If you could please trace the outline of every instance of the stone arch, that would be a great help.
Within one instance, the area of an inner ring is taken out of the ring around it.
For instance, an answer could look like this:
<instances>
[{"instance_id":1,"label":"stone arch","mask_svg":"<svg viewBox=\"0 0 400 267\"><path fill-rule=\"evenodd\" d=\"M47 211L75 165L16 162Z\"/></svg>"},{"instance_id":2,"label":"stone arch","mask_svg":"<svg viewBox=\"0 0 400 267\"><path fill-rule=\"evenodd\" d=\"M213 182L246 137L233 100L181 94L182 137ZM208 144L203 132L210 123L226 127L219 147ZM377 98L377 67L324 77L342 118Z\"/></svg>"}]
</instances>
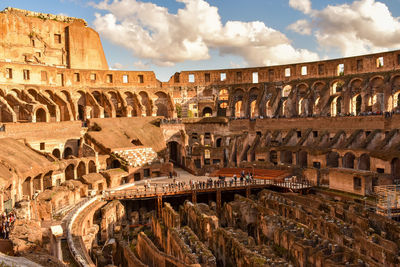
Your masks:
<instances>
[{"instance_id":1,"label":"stone arch","mask_svg":"<svg viewBox=\"0 0 400 267\"><path fill-rule=\"evenodd\" d=\"M35 118L35 122L48 122L48 118L49 116L45 109L43 108L37 108L35 112L34 113Z\"/></svg>"},{"instance_id":2,"label":"stone arch","mask_svg":"<svg viewBox=\"0 0 400 267\"><path fill-rule=\"evenodd\" d=\"M351 152L347 152L343 157L343 165L342 163L343 168L347 168L354 169L354 165L355 155Z\"/></svg>"},{"instance_id":3,"label":"stone arch","mask_svg":"<svg viewBox=\"0 0 400 267\"><path fill-rule=\"evenodd\" d=\"M202 116L205 117L211 117L213 112L212 110L213 109L209 107L205 107L202 112Z\"/></svg>"},{"instance_id":4,"label":"stone arch","mask_svg":"<svg viewBox=\"0 0 400 267\"><path fill-rule=\"evenodd\" d=\"M304 114L304 110L303 106L304 102L304 98L300 98L298 102L298 115L300 116Z\"/></svg>"},{"instance_id":5,"label":"stone arch","mask_svg":"<svg viewBox=\"0 0 400 267\"><path fill-rule=\"evenodd\" d=\"M285 100L282 102L281 111L281 116L285 117L289 117L289 113L287 104L287 100Z\"/></svg>"},{"instance_id":6,"label":"stone arch","mask_svg":"<svg viewBox=\"0 0 400 267\"><path fill-rule=\"evenodd\" d=\"M331 81L330 86L330 95L332 95L342 92L342 88L344 84L345 83L341 80L334 79L336 80Z\"/></svg>"},{"instance_id":7,"label":"stone arch","mask_svg":"<svg viewBox=\"0 0 400 267\"><path fill-rule=\"evenodd\" d=\"M393 178L394 179L400 179L400 159L396 157L391 160L391 175Z\"/></svg>"},{"instance_id":8,"label":"stone arch","mask_svg":"<svg viewBox=\"0 0 400 267\"><path fill-rule=\"evenodd\" d=\"M65 159L70 158L68 157L73 156L73 151L71 147L67 147L64 149L63 158Z\"/></svg>"},{"instance_id":9,"label":"stone arch","mask_svg":"<svg viewBox=\"0 0 400 267\"><path fill-rule=\"evenodd\" d=\"M280 158L281 162L287 164L292 164L292 152L290 151L281 151Z\"/></svg>"},{"instance_id":10,"label":"stone arch","mask_svg":"<svg viewBox=\"0 0 400 267\"><path fill-rule=\"evenodd\" d=\"M218 105L217 112L217 116L226 116L226 113L228 105L229 97L229 93L227 89L221 89L218 94L218 98L217 105Z\"/></svg>"},{"instance_id":11,"label":"stone arch","mask_svg":"<svg viewBox=\"0 0 400 267\"><path fill-rule=\"evenodd\" d=\"M80 161L77 167L77 177L78 179L82 178L82 176L86 174L86 167L85 162L81 161L81 163Z\"/></svg>"},{"instance_id":12,"label":"stone arch","mask_svg":"<svg viewBox=\"0 0 400 267\"><path fill-rule=\"evenodd\" d=\"M62 102L65 102L65 104L68 110L68 107L70 107L71 111L72 118L68 118L71 120L75 120L77 117L78 116L77 111L74 104L73 103L71 96L71 95L68 91L64 90L62 90L60 94L56 94L56 92L54 95L61 99Z\"/></svg>"},{"instance_id":13,"label":"stone arch","mask_svg":"<svg viewBox=\"0 0 400 267\"><path fill-rule=\"evenodd\" d=\"M267 100L266 105L266 116L268 117L272 117L273 115L273 111L271 105L270 107L271 100L269 100L271 99Z\"/></svg>"},{"instance_id":14,"label":"stone arch","mask_svg":"<svg viewBox=\"0 0 400 267\"><path fill-rule=\"evenodd\" d=\"M23 196L28 196L30 198L32 195L32 187L31 183L32 181L31 177L27 177L22 184L22 192Z\"/></svg>"},{"instance_id":15,"label":"stone arch","mask_svg":"<svg viewBox=\"0 0 400 267\"><path fill-rule=\"evenodd\" d=\"M137 100L137 95L134 94L130 92L125 92L125 99L127 103L127 105L131 107L131 109L130 113L131 117L141 116L141 108L138 98Z\"/></svg>"},{"instance_id":16,"label":"stone arch","mask_svg":"<svg viewBox=\"0 0 400 267\"><path fill-rule=\"evenodd\" d=\"M44 190L49 189L51 189L52 185L52 175L53 171L50 171L44 175L43 178L43 188Z\"/></svg>"},{"instance_id":17,"label":"stone arch","mask_svg":"<svg viewBox=\"0 0 400 267\"><path fill-rule=\"evenodd\" d=\"M97 172L97 168L95 162L92 160L90 160L88 164L88 169L89 173L95 173Z\"/></svg>"},{"instance_id":18,"label":"stone arch","mask_svg":"<svg viewBox=\"0 0 400 267\"><path fill-rule=\"evenodd\" d=\"M381 88L383 87L384 83L384 77L380 75L375 75L369 79L369 83L371 87L376 89Z\"/></svg>"},{"instance_id":19,"label":"stone arch","mask_svg":"<svg viewBox=\"0 0 400 267\"><path fill-rule=\"evenodd\" d=\"M361 94L357 94L351 98L350 103L350 107L351 113L357 116L361 112L362 104L362 99Z\"/></svg>"},{"instance_id":20,"label":"stone arch","mask_svg":"<svg viewBox=\"0 0 400 267\"><path fill-rule=\"evenodd\" d=\"M277 156L277 151L273 150L271 150L269 156L269 161L275 165L279 164L278 163Z\"/></svg>"},{"instance_id":21,"label":"stone arch","mask_svg":"<svg viewBox=\"0 0 400 267\"><path fill-rule=\"evenodd\" d=\"M117 159L113 159L115 160L112 160L110 164L110 168L113 169L121 168L121 162Z\"/></svg>"},{"instance_id":22,"label":"stone arch","mask_svg":"<svg viewBox=\"0 0 400 267\"><path fill-rule=\"evenodd\" d=\"M77 106L78 110L77 117L78 120L86 120L86 100L86 94L82 91L78 91L79 97L77 102Z\"/></svg>"},{"instance_id":23,"label":"stone arch","mask_svg":"<svg viewBox=\"0 0 400 267\"><path fill-rule=\"evenodd\" d=\"M60 116L60 121L67 121L71 120L70 111L70 109L68 105L68 100L62 98L57 95L50 90L45 90L45 92L47 95L47 97L51 99L58 108Z\"/></svg>"},{"instance_id":24,"label":"stone arch","mask_svg":"<svg viewBox=\"0 0 400 267\"><path fill-rule=\"evenodd\" d=\"M313 107L313 114L318 114L320 110L319 105L320 100L320 96L319 96L315 99Z\"/></svg>"},{"instance_id":25,"label":"stone arch","mask_svg":"<svg viewBox=\"0 0 400 267\"><path fill-rule=\"evenodd\" d=\"M327 153L326 160L327 164L326 162L327 167L333 168L337 168L339 165L339 154L337 152L331 151Z\"/></svg>"},{"instance_id":26,"label":"stone arch","mask_svg":"<svg viewBox=\"0 0 400 267\"><path fill-rule=\"evenodd\" d=\"M247 114L252 118L254 118L258 116L260 112L259 109L258 104L258 100L260 92L259 88L255 87L254 87L250 89L248 99L248 104L249 102L248 109L245 115Z\"/></svg>"},{"instance_id":27,"label":"stone arch","mask_svg":"<svg viewBox=\"0 0 400 267\"><path fill-rule=\"evenodd\" d=\"M302 168L307 168L308 164L308 153L306 151L302 150L298 152L298 164L296 164Z\"/></svg>"},{"instance_id":28,"label":"stone arch","mask_svg":"<svg viewBox=\"0 0 400 267\"><path fill-rule=\"evenodd\" d=\"M400 106L400 90L398 91L395 93L394 92L393 99L393 105L392 103L393 108L399 108Z\"/></svg>"},{"instance_id":29,"label":"stone arch","mask_svg":"<svg viewBox=\"0 0 400 267\"><path fill-rule=\"evenodd\" d=\"M244 117L244 112L243 105L244 97L245 93L243 89L238 88L234 91L232 99L232 110L231 115L234 117Z\"/></svg>"},{"instance_id":30,"label":"stone arch","mask_svg":"<svg viewBox=\"0 0 400 267\"><path fill-rule=\"evenodd\" d=\"M147 93L143 91L141 91L140 93L139 91L140 100L142 101L140 101L143 108L142 113L143 114L146 116L150 116L152 115L151 102L149 97Z\"/></svg>"},{"instance_id":31,"label":"stone arch","mask_svg":"<svg viewBox=\"0 0 400 267\"><path fill-rule=\"evenodd\" d=\"M155 101L155 105L157 108L157 116L163 116L167 118L171 117L170 114L169 106L168 95L165 93L160 91L155 94L157 97L157 99Z\"/></svg>"},{"instance_id":32,"label":"stone arch","mask_svg":"<svg viewBox=\"0 0 400 267\"><path fill-rule=\"evenodd\" d=\"M57 148L56 148L52 151L52 155L58 159L60 159L61 158L61 154L59 149Z\"/></svg>"},{"instance_id":33,"label":"stone arch","mask_svg":"<svg viewBox=\"0 0 400 267\"><path fill-rule=\"evenodd\" d=\"M43 190L42 185L43 187L42 175L40 174L36 176L33 179L33 192L35 193L37 191L41 191Z\"/></svg>"},{"instance_id":34,"label":"stone arch","mask_svg":"<svg viewBox=\"0 0 400 267\"><path fill-rule=\"evenodd\" d=\"M291 85L287 85L283 87L282 92L282 97L288 97L290 95L292 88L292 86Z\"/></svg>"},{"instance_id":35,"label":"stone arch","mask_svg":"<svg viewBox=\"0 0 400 267\"><path fill-rule=\"evenodd\" d=\"M118 92L112 91L108 91L108 93L111 103L114 107L114 109L116 113L116 117L125 117L126 115L126 111L123 104L122 100Z\"/></svg>"},{"instance_id":36,"label":"stone arch","mask_svg":"<svg viewBox=\"0 0 400 267\"><path fill-rule=\"evenodd\" d=\"M358 163L358 169L361 170L370 170L370 156L367 154L366 153L362 154L359 158Z\"/></svg>"},{"instance_id":37,"label":"stone arch","mask_svg":"<svg viewBox=\"0 0 400 267\"><path fill-rule=\"evenodd\" d=\"M74 180L75 178L75 168L74 164L70 164L66 167L65 172L65 180Z\"/></svg>"},{"instance_id":38,"label":"stone arch","mask_svg":"<svg viewBox=\"0 0 400 267\"><path fill-rule=\"evenodd\" d=\"M344 109L343 104L343 100L342 96L336 96L333 100L331 104L331 116L336 116L341 115Z\"/></svg>"},{"instance_id":39,"label":"stone arch","mask_svg":"<svg viewBox=\"0 0 400 267\"><path fill-rule=\"evenodd\" d=\"M216 141L216 147L221 147L222 145L222 138L220 137L221 138L217 138Z\"/></svg>"}]
</instances>

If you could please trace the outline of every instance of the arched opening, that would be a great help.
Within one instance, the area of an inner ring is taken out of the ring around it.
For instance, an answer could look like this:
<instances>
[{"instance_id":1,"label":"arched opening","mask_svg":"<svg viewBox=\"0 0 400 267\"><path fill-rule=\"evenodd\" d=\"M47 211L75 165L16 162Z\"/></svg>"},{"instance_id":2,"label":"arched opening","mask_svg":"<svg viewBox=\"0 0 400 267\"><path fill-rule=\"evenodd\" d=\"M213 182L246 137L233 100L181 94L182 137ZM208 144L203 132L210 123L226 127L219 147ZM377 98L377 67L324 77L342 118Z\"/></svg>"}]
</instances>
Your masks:
<instances>
[{"instance_id":1,"label":"arched opening","mask_svg":"<svg viewBox=\"0 0 400 267\"><path fill-rule=\"evenodd\" d=\"M250 104L250 114L251 118L255 118L257 114L256 109L256 100L253 100Z\"/></svg>"},{"instance_id":2,"label":"arched opening","mask_svg":"<svg viewBox=\"0 0 400 267\"><path fill-rule=\"evenodd\" d=\"M327 165L327 167L333 168L337 168L339 165L339 154L336 152L332 151L328 153L326 157Z\"/></svg>"},{"instance_id":3,"label":"arched opening","mask_svg":"<svg viewBox=\"0 0 400 267\"><path fill-rule=\"evenodd\" d=\"M354 163L355 157L353 153L349 152L345 154L343 158L343 165L342 163L343 168L347 168L354 169Z\"/></svg>"},{"instance_id":4,"label":"arched opening","mask_svg":"<svg viewBox=\"0 0 400 267\"><path fill-rule=\"evenodd\" d=\"M116 169L121 167L121 162L119 160L115 159L111 162L110 168L112 169Z\"/></svg>"},{"instance_id":5,"label":"arched opening","mask_svg":"<svg viewBox=\"0 0 400 267\"><path fill-rule=\"evenodd\" d=\"M49 189L53 188L52 187L52 171L51 171L47 173L46 173L43 178L43 184L44 190Z\"/></svg>"},{"instance_id":6,"label":"arched opening","mask_svg":"<svg viewBox=\"0 0 400 267\"><path fill-rule=\"evenodd\" d=\"M32 196L31 187L31 177L27 177L23 183L22 186L22 192L24 196L32 197L30 196Z\"/></svg>"},{"instance_id":7,"label":"arched opening","mask_svg":"<svg viewBox=\"0 0 400 267\"><path fill-rule=\"evenodd\" d=\"M282 102L281 111L281 116L285 117L289 115L289 113L287 109L287 100L285 100Z\"/></svg>"},{"instance_id":8,"label":"arched opening","mask_svg":"<svg viewBox=\"0 0 400 267\"><path fill-rule=\"evenodd\" d=\"M284 86L284 87L282 91L282 96L283 98L288 97L292 89L292 86L291 85L288 85Z\"/></svg>"},{"instance_id":9,"label":"arched opening","mask_svg":"<svg viewBox=\"0 0 400 267\"><path fill-rule=\"evenodd\" d=\"M228 101L229 95L228 90L224 89L223 89L219 91L218 100L218 107L217 116L226 116L226 110L228 105Z\"/></svg>"},{"instance_id":10,"label":"arched opening","mask_svg":"<svg viewBox=\"0 0 400 267\"><path fill-rule=\"evenodd\" d=\"M55 148L57 149L55 149L52 151L52 155L58 159L60 159L61 154L59 149Z\"/></svg>"},{"instance_id":11,"label":"arched opening","mask_svg":"<svg viewBox=\"0 0 400 267\"><path fill-rule=\"evenodd\" d=\"M86 119L85 116L86 97L86 95L85 93L80 91L81 92L78 92L80 96L78 102L77 101L78 109L78 120L82 120L82 121Z\"/></svg>"},{"instance_id":12,"label":"arched opening","mask_svg":"<svg viewBox=\"0 0 400 267\"><path fill-rule=\"evenodd\" d=\"M86 174L86 166L84 162L82 161L78 164L77 171L77 177L78 179L82 178L82 176Z\"/></svg>"},{"instance_id":13,"label":"arched opening","mask_svg":"<svg viewBox=\"0 0 400 267\"><path fill-rule=\"evenodd\" d=\"M168 97L165 93L161 92L157 92L156 94L158 98L157 98L155 102L155 106L157 107L157 116L163 116L167 118L169 117L168 112Z\"/></svg>"},{"instance_id":14,"label":"arched opening","mask_svg":"<svg viewBox=\"0 0 400 267\"><path fill-rule=\"evenodd\" d=\"M391 162L391 174L394 180L395 179L400 179L400 159L398 158L393 158Z\"/></svg>"},{"instance_id":15,"label":"arched opening","mask_svg":"<svg viewBox=\"0 0 400 267\"><path fill-rule=\"evenodd\" d=\"M69 157L73 156L73 153L72 148L68 147L66 149L65 147L63 158L66 159L71 158Z\"/></svg>"},{"instance_id":16,"label":"arched opening","mask_svg":"<svg viewBox=\"0 0 400 267\"><path fill-rule=\"evenodd\" d=\"M359 159L358 168L360 170L370 170L370 158L368 154L362 154Z\"/></svg>"},{"instance_id":17,"label":"arched opening","mask_svg":"<svg viewBox=\"0 0 400 267\"><path fill-rule=\"evenodd\" d=\"M33 190L34 192L41 191L42 191L42 179L41 174L34 177L33 182Z\"/></svg>"},{"instance_id":18,"label":"arched opening","mask_svg":"<svg viewBox=\"0 0 400 267\"><path fill-rule=\"evenodd\" d=\"M144 107L144 112L146 116L151 116L151 105L150 100L147 93L142 91L142 92L139 93L141 105Z\"/></svg>"},{"instance_id":19,"label":"arched opening","mask_svg":"<svg viewBox=\"0 0 400 267\"><path fill-rule=\"evenodd\" d=\"M241 89L237 89L234 91L232 105L233 103L231 114L231 116L238 118L244 116L243 107L244 91Z\"/></svg>"},{"instance_id":20,"label":"arched opening","mask_svg":"<svg viewBox=\"0 0 400 267\"><path fill-rule=\"evenodd\" d=\"M273 150L271 150L270 153L269 157L269 161L275 165L277 165L278 162L277 157L277 151Z\"/></svg>"},{"instance_id":21,"label":"arched opening","mask_svg":"<svg viewBox=\"0 0 400 267\"><path fill-rule=\"evenodd\" d=\"M35 113L36 121L37 122L47 122L46 111L42 108L38 108Z\"/></svg>"},{"instance_id":22,"label":"arched opening","mask_svg":"<svg viewBox=\"0 0 400 267\"><path fill-rule=\"evenodd\" d=\"M205 117L211 117L212 115L212 109L209 107L205 107L202 112L202 116Z\"/></svg>"},{"instance_id":23,"label":"arched opening","mask_svg":"<svg viewBox=\"0 0 400 267\"><path fill-rule=\"evenodd\" d=\"M90 160L88 165L89 171L89 173L96 173L97 171L96 165L94 161L92 160Z\"/></svg>"},{"instance_id":24,"label":"arched opening","mask_svg":"<svg viewBox=\"0 0 400 267\"><path fill-rule=\"evenodd\" d=\"M216 147L221 147L222 145L222 138L217 138L216 141Z\"/></svg>"},{"instance_id":25,"label":"arched opening","mask_svg":"<svg viewBox=\"0 0 400 267\"><path fill-rule=\"evenodd\" d=\"M176 142L174 141L172 141L168 143L169 157L170 161L176 164L178 164L179 158L179 152L178 147L179 149L179 144Z\"/></svg>"},{"instance_id":26,"label":"arched opening","mask_svg":"<svg viewBox=\"0 0 400 267\"><path fill-rule=\"evenodd\" d=\"M74 172L75 166L72 164L70 164L70 166L69 164L65 170L65 180L71 180L75 179L75 170Z\"/></svg>"},{"instance_id":27,"label":"arched opening","mask_svg":"<svg viewBox=\"0 0 400 267\"><path fill-rule=\"evenodd\" d=\"M361 111L362 102L362 98L360 94L359 94L355 96L351 99L350 105L351 107L351 113L357 116Z\"/></svg>"},{"instance_id":28,"label":"arched opening","mask_svg":"<svg viewBox=\"0 0 400 267\"><path fill-rule=\"evenodd\" d=\"M307 168L308 164L308 153L305 151L299 151L298 156L298 165L303 168Z\"/></svg>"},{"instance_id":29,"label":"arched opening","mask_svg":"<svg viewBox=\"0 0 400 267\"><path fill-rule=\"evenodd\" d=\"M281 155L280 158L282 163L288 164L292 164L292 152L290 151L281 151Z\"/></svg>"},{"instance_id":30,"label":"arched opening","mask_svg":"<svg viewBox=\"0 0 400 267\"><path fill-rule=\"evenodd\" d=\"M237 118L241 117L242 107L242 101L237 101L235 104L234 108L235 112L235 117Z\"/></svg>"},{"instance_id":31,"label":"arched opening","mask_svg":"<svg viewBox=\"0 0 400 267\"><path fill-rule=\"evenodd\" d=\"M341 96L336 96L332 102L331 107L331 116L337 116L341 114L342 113L343 103L342 98Z\"/></svg>"}]
</instances>

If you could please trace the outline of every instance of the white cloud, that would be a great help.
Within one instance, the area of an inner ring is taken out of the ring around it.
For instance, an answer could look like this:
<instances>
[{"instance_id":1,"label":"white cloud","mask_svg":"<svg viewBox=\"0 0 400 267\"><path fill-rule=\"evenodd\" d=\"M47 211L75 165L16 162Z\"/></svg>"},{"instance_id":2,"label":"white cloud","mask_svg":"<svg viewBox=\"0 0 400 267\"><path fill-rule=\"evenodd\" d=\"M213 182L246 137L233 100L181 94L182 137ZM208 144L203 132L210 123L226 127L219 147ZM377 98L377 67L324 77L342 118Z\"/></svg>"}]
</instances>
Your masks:
<instances>
[{"instance_id":1,"label":"white cloud","mask_svg":"<svg viewBox=\"0 0 400 267\"><path fill-rule=\"evenodd\" d=\"M143 70L144 69L149 69L150 65L142 62L143 61L137 61L133 63L133 65L135 68Z\"/></svg>"},{"instance_id":2,"label":"white cloud","mask_svg":"<svg viewBox=\"0 0 400 267\"><path fill-rule=\"evenodd\" d=\"M99 9L108 11L103 15L97 13L94 23L95 28L100 34L114 43L127 48L138 58L145 59L158 65L169 66L188 60L205 60L210 58L209 49L216 49L222 54L231 54L240 56L251 65L265 65L314 60L318 59L317 54L306 50L294 48L288 38L282 33L267 26L263 22L255 21L251 22L229 21L223 25L217 7L212 6L204 0L175 0L184 3L184 7L178 10L176 14L169 13L168 9L152 3L146 3L133 0L115 0L110 3L106 0L93 5Z\"/></svg>"},{"instance_id":3,"label":"white cloud","mask_svg":"<svg viewBox=\"0 0 400 267\"><path fill-rule=\"evenodd\" d=\"M126 67L122 64L117 62L115 63L111 66L112 71L113 70L118 70L123 69Z\"/></svg>"},{"instance_id":4,"label":"white cloud","mask_svg":"<svg viewBox=\"0 0 400 267\"><path fill-rule=\"evenodd\" d=\"M373 0L358 0L349 4L333 5L329 5L325 8L321 10L310 10L309 15L312 21L309 25L313 28L316 39L320 47L326 50L332 48L339 49L343 56L349 56L364 53L383 51L400 47L400 24L399 17L394 17L387 6L381 2ZM301 33L301 31L294 26L299 22L290 25L291 29Z\"/></svg>"},{"instance_id":5,"label":"white cloud","mask_svg":"<svg viewBox=\"0 0 400 267\"><path fill-rule=\"evenodd\" d=\"M293 8L301 11L306 14L310 13L312 9L311 8L311 1L309 0L289 0L289 5Z\"/></svg>"},{"instance_id":6,"label":"white cloud","mask_svg":"<svg viewBox=\"0 0 400 267\"><path fill-rule=\"evenodd\" d=\"M312 31L312 27L308 20L302 19L303 20L299 20L292 24L288 26L288 29L294 31L303 35L311 35Z\"/></svg>"}]
</instances>

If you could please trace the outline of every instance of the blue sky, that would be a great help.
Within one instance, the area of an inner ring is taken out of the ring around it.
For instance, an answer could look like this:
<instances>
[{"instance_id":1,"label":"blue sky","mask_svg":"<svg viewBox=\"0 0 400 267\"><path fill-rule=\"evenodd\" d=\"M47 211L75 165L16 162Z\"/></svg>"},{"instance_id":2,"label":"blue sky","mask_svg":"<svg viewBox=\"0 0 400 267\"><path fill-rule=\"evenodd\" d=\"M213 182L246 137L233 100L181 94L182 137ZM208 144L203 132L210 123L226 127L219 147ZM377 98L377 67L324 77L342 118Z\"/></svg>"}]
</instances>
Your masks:
<instances>
[{"instance_id":1,"label":"blue sky","mask_svg":"<svg viewBox=\"0 0 400 267\"><path fill-rule=\"evenodd\" d=\"M46 13L61 14L85 19L91 27L99 32L109 66L115 69L142 70L153 70L161 81L167 81L176 71L204 69L215 69L272 65L339 57L389 50L400 49L400 0L383 1L371 0L336 1L318 0L189 0L110 0L106 1L52 0L1 0L0 5L1 10L8 6Z\"/></svg>"}]
</instances>

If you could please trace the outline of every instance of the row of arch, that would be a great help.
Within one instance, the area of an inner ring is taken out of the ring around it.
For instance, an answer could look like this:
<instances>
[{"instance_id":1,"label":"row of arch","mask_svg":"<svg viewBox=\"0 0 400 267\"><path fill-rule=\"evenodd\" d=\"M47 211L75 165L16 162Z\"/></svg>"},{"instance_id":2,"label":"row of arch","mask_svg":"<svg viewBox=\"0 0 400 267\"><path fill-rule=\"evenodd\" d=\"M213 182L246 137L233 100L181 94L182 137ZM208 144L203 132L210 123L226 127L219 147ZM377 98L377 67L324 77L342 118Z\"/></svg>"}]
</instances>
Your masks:
<instances>
[{"instance_id":1,"label":"row of arch","mask_svg":"<svg viewBox=\"0 0 400 267\"><path fill-rule=\"evenodd\" d=\"M31 176L27 177L22 183L22 193L23 197L33 198L34 193L38 191L42 192L47 189L51 189L55 185L61 185L61 180L59 179L54 183L52 179L53 171L50 171L45 174L40 174L32 178ZM98 171L95 163L92 159L86 163L83 161L81 161L77 164L71 163L64 169L65 180L74 180L82 178L86 174L91 173L95 173Z\"/></svg>"},{"instance_id":2,"label":"row of arch","mask_svg":"<svg viewBox=\"0 0 400 267\"><path fill-rule=\"evenodd\" d=\"M351 152L346 152L342 158L341 158L338 152L331 151L326 154L326 166L329 168L336 168L340 167L340 160L342 161L341 168L354 169L366 171L371 171L371 167L370 156L366 153L361 154L358 158ZM391 176L395 179L400 179L400 160L397 156L390 161L390 172ZM301 150L296 154L297 158L297 165L303 168L308 167L308 154L305 150ZM293 164L293 152L285 150L280 152L280 162L289 165ZM278 164L278 152L275 150L271 150L269 154L269 160L271 163Z\"/></svg>"},{"instance_id":3,"label":"row of arch","mask_svg":"<svg viewBox=\"0 0 400 267\"><path fill-rule=\"evenodd\" d=\"M71 92L67 90L62 90L58 92L50 90L40 91L32 88L25 90L13 89L6 93L0 89L1 122L6 122L43 122L58 121L85 120L89 118L116 117L157 116L172 117L174 108L171 96L161 91L156 92L152 98L145 90L138 93L128 91L123 92L110 90L105 91L97 90L86 91L82 90Z\"/></svg>"},{"instance_id":4,"label":"row of arch","mask_svg":"<svg viewBox=\"0 0 400 267\"><path fill-rule=\"evenodd\" d=\"M300 116L321 115L330 115L335 116L342 113L347 113L357 115L361 112L367 111L377 112L392 111L395 107L400 107L400 74L395 74L388 79L378 75L371 77L368 81L361 78L355 78L346 83L345 81L336 79L329 82L318 81L314 82L311 86L306 83L302 83L298 84L294 87L289 84L280 89L279 87L270 87L266 90L262 90L256 87L252 87L247 91L238 87L229 91L226 89L219 90L216 94L216 102L214 107L206 107L200 112L204 116L210 116L210 114L215 114L221 116L254 118L258 116L265 116L269 117L277 115L281 116L290 117L296 115ZM212 95L212 89L206 89L207 93L203 93L203 95ZM344 101L344 98L349 99L348 103ZM390 93L387 89L387 86L391 89Z\"/></svg>"}]
</instances>

